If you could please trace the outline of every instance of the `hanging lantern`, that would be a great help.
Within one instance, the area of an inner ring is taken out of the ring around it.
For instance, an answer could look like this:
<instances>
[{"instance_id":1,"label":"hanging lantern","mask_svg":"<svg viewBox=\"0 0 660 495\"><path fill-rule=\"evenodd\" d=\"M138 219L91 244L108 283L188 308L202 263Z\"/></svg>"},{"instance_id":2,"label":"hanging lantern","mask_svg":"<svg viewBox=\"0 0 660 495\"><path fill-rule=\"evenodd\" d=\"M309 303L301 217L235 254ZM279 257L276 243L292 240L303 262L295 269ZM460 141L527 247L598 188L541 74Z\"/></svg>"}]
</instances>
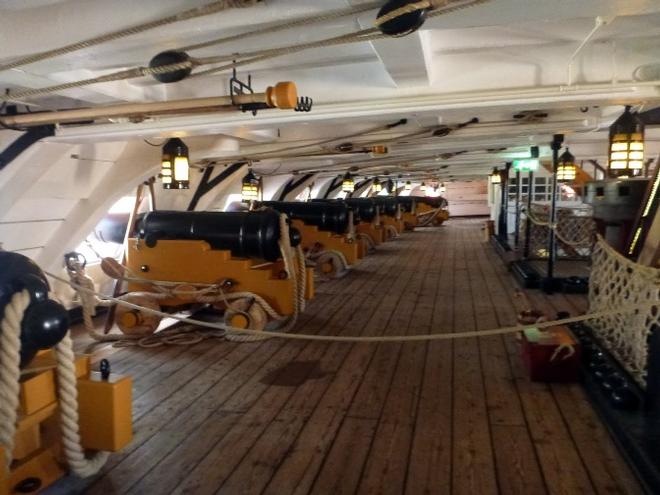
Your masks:
<instances>
[{"instance_id":1,"label":"hanging lantern","mask_svg":"<svg viewBox=\"0 0 660 495\"><path fill-rule=\"evenodd\" d=\"M258 178L254 174L251 168L249 167L248 172L242 181L241 194L241 198L243 202L248 202L257 200L259 195L260 183Z\"/></svg>"},{"instance_id":2,"label":"hanging lantern","mask_svg":"<svg viewBox=\"0 0 660 495\"><path fill-rule=\"evenodd\" d=\"M420 191L422 192L426 192L427 188L426 184L424 183L426 182L422 182L420 187Z\"/></svg>"},{"instance_id":3,"label":"hanging lantern","mask_svg":"<svg viewBox=\"0 0 660 495\"><path fill-rule=\"evenodd\" d=\"M406 181L405 185L404 186L404 190L408 191L412 190L412 186L411 181Z\"/></svg>"},{"instance_id":4,"label":"hanging lantern","mask_svg":"<svg viewBox=\"0 0 660 495\"><path fill-rule=\"evenodd\" d=\"M492 173L490 177L491 184L501 184L502 180L502 178L500 172L497 168L494 168Z\"/></svg>"},{"instance_id":5,"label":"hanging lantern","mask_svg":"<svg viewBox=\"0 0 660 495\"><path fill-rule=\"evenodd\" d=\"M188 148L182 140L178 138L172 138L165 143L162 149L161 174L164 189L189 189L189 174L190 170L189 163L189 152Z\"/></svg>"},{"instance_id":6,"label":"hanging lantern","mask_svg":"<svg viewBox=\"0 0 660 495\"><path fill-rule=\"evenodd\" d=\"M441 183L439 187L439 193L441 194L446 193L446 187L444 183Z\"/></svg>"},{"instance_id":7,"label":"hanging lantern","mask_svg":"<svg viewBox=\"0 0 660 495\"><path fill-rule=\"evenodd\" d=\"M353 179L349 172L346 172L346 173L343 178L342 183L342 191L347 193L351 193L354 192L355 186L354 180Z\"/></svg>"},{"instance_id":8,"label":"hanging lantern","mask_svg":"<svg viewBox=\"0 0 660 495\"><path fill-rule=\"evenodd\" d=\"M571 182L575 181L577 173L577 168L575 162L575 158L570 152L568 147L565 152L559 157L559 161L557 169L557 181L562 182Z\"/></svg>"},{"instance_id":9,"label":"hanging lantern","mask_svg":"<svg viewBox=\"0 0 660 495\"><path fill-rule=\"evenodd\" d=\"M643 169L644 161L644 123L639 119L637 115L630 112L630 106L626 106L624 113L612 125L610 129L609 170L610 177L629 177L639 175Z\"/></svg>"},{"instance_id":10,"label":"hanging lantern","mask_svg":"<svg viewBox=\"0 0 660 495\"><path fill-rule=\"evenodd\" d=\"M381 183L377 177L375 178L374 179L372 185L372 191L375 193L379 193L382 191L383 187Z\"/></svg>"}]
</instances>

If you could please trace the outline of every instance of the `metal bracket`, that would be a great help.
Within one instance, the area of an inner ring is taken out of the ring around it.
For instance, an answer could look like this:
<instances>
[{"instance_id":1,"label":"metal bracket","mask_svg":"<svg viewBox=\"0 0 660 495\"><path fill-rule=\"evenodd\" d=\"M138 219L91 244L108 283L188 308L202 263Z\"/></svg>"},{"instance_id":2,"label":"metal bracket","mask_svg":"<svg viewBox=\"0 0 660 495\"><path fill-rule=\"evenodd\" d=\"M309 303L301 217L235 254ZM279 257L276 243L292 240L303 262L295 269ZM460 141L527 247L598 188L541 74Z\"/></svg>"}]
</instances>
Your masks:
<instances>
[{"instance_id":1,"label":"metal bracket","mask_svg":"<svg viewBox=\"0 0 660 495\"><path fill-rule=\"evenodd\" d=\"M251 85L251 75L248 75L246 83L238 79L235 66L232 70L232 76L229 81L230 91L230 96L233 102L235 101L235 97L239 95L249 94L253 94L254 91ZM251 111L254 117L257 115L258 110L269 108L265 103L235 104L237 106L244 112Z\"/></svg>"}]
</instances>

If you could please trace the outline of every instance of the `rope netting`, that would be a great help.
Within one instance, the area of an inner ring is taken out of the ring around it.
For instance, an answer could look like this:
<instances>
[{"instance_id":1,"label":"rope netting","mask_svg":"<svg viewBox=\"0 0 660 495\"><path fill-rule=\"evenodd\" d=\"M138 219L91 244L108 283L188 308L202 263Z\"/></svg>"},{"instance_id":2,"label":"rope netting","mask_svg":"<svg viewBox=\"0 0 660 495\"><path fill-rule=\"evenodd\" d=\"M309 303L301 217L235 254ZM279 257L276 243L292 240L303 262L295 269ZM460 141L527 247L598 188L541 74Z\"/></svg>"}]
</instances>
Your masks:
<instances>
[{"instance_id":1,"label":"rope netting","mask_svg":"<svg viewBox=\"0 0 660 495\"><path fill-rule=\"evenodd\" d=\"M585 259L591 256L596 236L596 226L591 208L579 207L581 208L561 207L557 209L556 222L554 226L557 242L557 257L567 259ZM549 205L532 204L531 211L524 208L522 212L526 217L520 223L520 236L525 237L527 222L531 222L529 243L530 249L530 257L534 258L547 259L548 255L548 245L550 232L552 227L550 221L550 209Z\"/></svg>"},{"instance_id":2,"label":"rope netting","mask_svg":"<svg viewBox=\"0 0 660 495\"><path fill-rule=\"evenodd\" d=\"M590 325L595 334L620 363L642 387L646 387L646 382L649 352L649 339L653 331L660 329L660 270L634 263L617 252L599 237L592 254L593 266L591 272L589 298L589 311L598 313L604 310L616 309L622 306L648 304L647 308L641 308L633 312L616 313L591 319Z\"/></svg>"}]
</instances>

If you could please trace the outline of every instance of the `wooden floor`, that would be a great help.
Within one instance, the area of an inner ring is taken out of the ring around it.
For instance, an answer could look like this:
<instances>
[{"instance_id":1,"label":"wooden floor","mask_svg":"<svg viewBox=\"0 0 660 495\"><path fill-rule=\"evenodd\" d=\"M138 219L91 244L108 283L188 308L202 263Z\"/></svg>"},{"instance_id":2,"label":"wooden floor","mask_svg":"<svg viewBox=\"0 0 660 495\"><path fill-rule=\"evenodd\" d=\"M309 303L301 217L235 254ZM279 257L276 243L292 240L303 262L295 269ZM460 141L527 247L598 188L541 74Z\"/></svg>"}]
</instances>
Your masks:
<instances>
[{"instance_id":1,"label":"wooden floor","mask_svg":"<svg viewBox=\"0 0 660 495\"><path fill-rule=\"evenodd\" d=\"M111 356L113 369L134 376L134 441L126 450L112 456L101 474L90 480L63 479L49 493L132 494L190 493L195 494L450 494L635 494L641 490L578 385L545 385L528 381L514 336L498 336L429 343L387 344L302 343L273 340L251 344L208 342L189 348L174 347L151 350L120 350ZM452 220L442 227L407 233L369 257L345 278L318 286L318 294L302 317L296 331L332 335L396 335L488 329L515 323L514 282L489 243L482 243L481 220ZM547 310L584 311L585 298L535 295L531 301Z\"/></svg>"}]
</instances>

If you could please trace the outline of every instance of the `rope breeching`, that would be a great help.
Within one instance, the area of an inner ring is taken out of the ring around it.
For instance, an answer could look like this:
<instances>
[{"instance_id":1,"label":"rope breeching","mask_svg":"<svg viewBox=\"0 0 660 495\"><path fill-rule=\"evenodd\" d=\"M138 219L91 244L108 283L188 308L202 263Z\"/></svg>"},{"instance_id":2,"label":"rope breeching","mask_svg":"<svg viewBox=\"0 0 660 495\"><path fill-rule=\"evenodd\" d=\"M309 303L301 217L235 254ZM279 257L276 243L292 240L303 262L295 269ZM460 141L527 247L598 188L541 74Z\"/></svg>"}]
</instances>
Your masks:
<instances>
[{"instance_id":1,"label":"rope breeching","mask_svg":"<svg viewBox=\"0 0 660 495\"><path fill-rule=\"evenodd\" d=\"M263 331L257 330L249 334L236 332L236 328L223 324L217 326L213 332L202 332L192 324L165 329L152 335L136 334L101 334L94 328L93 317L96 312L96 307L117 304L157 316L185 321L174 315L128 302L131 296L140 295L156 300L180 296L187 296L199 303L211 304L223 301L228 309L240 313L245 312L232 306L232 301L251 300L258 305L274 320L285 325L277 330L283 333L290 331L295 325L299 315L305 308L306 274L304 254L300 246L293 248L290 243L289 228L286 215L281 215L279 248L288 276L293 279L292 289L293 293L294 311L290 317L281 315L262 297L251 292L225 292L222 288L222 284L198 284L187 282L157 281L138 277L125 267L116 263L105 263L104 271L108 271L120 281L129 281L150 287L154 292L131 293L117 298L106 298L95 291L92 279L86 275L80 261L74 260L67 267L68 281L49 273L54 279L65 283L75 289L81 303L84 326L90 337L98 342L112 342L116 347L133 346L148 348L166 345L193 345L210 338L222 338L238 342L248 342L270 338L270 330ZM179 289L193 286L201 287L195 290Z\"/></svg>"},{"instance_id":2,"label":"rope breeching","mask_svg":"<svg viewBox=\"0 0 660 495\"><path fill-rule=\"evenodd\" d=\"M14 448L20 389L20 338L23 316L31 301L30 294L26 289L15 294L7 305L0 325L2 332L0 336L0 445L5 452L12 453ZM86 457L80 438L79 427L77 380L72 340L68 334L55 348L59 406L60 410L63 449L67 462L74 473L81 477L88 477L97 473L106 462L109 456L108 452L98 452L90 458ZM7 469L12 461L11 455L7 455Z\"/></svg>"},{"instance_id":3,"label":"rope breeching","mask_svg":"<svg viewBox=\"0 0 660 495\"><path fill-rule=\"evenodd\" d=\"M362 342L375 343L418 342L501 335L520 332L532 326L541 329L561 325L566 325L624 313L634 313L638 311L658 307L658 302L630 305L607 310L597 311L573 317L536 323L532 325L520 325L504 327L488 330L447 333L391 336L327 336L321 335L288 333L276 331L268 331L268 337L292 340L331 342ZM188 324L215 330L228 330L249 335L264 336L262 331L231 327L227 325L194 319L162 312L130 303L120 299L104 295L74 283L49 272L44 272L49 278L69 285L79 291L88 293L106 302L114 303L163 317L175 319Z\"/></svg>"},{"instance_id":4,"label":"rope breeching","mask_svg":"<svg viewBox=\"0 0 660 495\"><path fill-rule=\"evenodd\" d=\"M42 88L34 88L16 92L9 95L0 95L0 102L14 101L94 84L137 78L149 75L163 74L185 69L191 69L205 65L211 65L228 61L232 62L218 67L195 73L191 77L200 76L230 69L314 48L327 47L356 42L371 41L378 39L392 39L374 27L321 40L254 52L233 54L202 58L191 58L184 62L153 67L136 67L93 78L69 82ZM457 2L438 8L430 6L435 9L429 13L428 17L450 14L466 8L482 4L491 0L468 0L463 2Z\"/></svg>"},{"instance_id":5,"label":"rope breeching","mask_svg":"<svg viewBox=\"0 0 660 495\"><path fill-rule=\"evenodd\" d=\"M418 227L425 227L431 224L435 220L442 210L441 208L437 208L421 213L417 215L419 219Z\"/></svg>"}]
</instances>

